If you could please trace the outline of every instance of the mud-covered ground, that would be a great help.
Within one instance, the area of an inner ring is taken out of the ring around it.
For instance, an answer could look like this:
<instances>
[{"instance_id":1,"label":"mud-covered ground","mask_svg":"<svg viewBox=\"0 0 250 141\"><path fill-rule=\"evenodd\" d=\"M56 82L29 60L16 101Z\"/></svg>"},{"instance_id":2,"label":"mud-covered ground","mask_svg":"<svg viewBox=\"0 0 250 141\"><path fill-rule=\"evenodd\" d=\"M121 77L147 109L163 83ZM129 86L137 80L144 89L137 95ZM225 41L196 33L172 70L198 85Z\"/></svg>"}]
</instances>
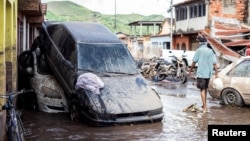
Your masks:
<instances>
[{"instance_id":1,"label":"mud-covered ground","mask_svg":"<svg viewBox=\"0 0 250 141\"><path fill-rule=\"evenodd\" d=\"M190 79L186 84L178 84L167 80L156 84L152 84L152 88L158 92L164 106L164 118L161 122L145 124L130 125L110 127L90 127L84 124L75 123L70 120L67 114L51 114L26 110L23 111L23 119L25 128L29 130L30 134L26 136L26 141L55 141L59 140L70 141L115 141L119 140L120 141L161 141L206 141L208 132L208 124L250 124L249 118L250 116L250 111L249 107L233 107L220 105L218 100L213 100L208 94L208 113L186 111L182 111L192 104L196 104L201 110L201 102L199 90L196 88L194 80Z\"/></svg>"}]
</instances>

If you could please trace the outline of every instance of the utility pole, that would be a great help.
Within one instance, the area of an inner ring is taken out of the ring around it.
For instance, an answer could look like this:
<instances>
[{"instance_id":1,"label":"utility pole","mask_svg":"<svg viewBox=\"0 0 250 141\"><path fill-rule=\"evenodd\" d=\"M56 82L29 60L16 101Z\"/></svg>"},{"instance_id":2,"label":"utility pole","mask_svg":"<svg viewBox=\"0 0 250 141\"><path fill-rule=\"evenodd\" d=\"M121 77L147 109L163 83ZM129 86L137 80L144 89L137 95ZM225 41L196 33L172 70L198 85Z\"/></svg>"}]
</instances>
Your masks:
<instances>
[{"instance_id":1,"label":"utility pole","mask_svg":"<svg viewBox=\"0 0 250 141\"><path fill-rule=\"evenodd\" d=\"M170 41L171 39L170 48L172 51L173 47L172 49L173 40L173 32L172 34L173 30L173 9L172 4L173 6L173 0L171 0L170 5L171 15L171 19L170 32Z\"/></svg>"},{"instance_id":2,"label":"utility pole","mask_svg":"<svg viewBox=\"0 0 250 141\"><path fill-rule=\"evenodd\" d=\"M115 35L116 33L116 0L115 1L115 14L114 27Z\"/></svg>"}]
</instances>

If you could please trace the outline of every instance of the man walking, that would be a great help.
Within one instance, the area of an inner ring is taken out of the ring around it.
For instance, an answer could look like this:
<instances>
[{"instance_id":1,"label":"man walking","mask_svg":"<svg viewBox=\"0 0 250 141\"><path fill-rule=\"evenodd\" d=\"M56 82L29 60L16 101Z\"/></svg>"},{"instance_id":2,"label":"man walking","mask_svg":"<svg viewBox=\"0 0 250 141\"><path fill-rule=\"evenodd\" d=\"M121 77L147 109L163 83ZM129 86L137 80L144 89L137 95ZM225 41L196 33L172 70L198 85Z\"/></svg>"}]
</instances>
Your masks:
<instances>
[{"instance_id":1,"label":"man walking","mask_svg":"<svg viewBox=\"0 0 250 141\"><path fill-rule=\"evenodd\" d=\"M206 102L207 96L207 90L209 82L210 79L213 74L213 70L215 70L215 75L216 79L218 76L218 72L216 63L217 63L215 54L214 53L212 49L207 46L207 41L202 35L198 35L197 39L199 42L199 48L197 49L193 58L193 62L189 71L188 74L189 75L191 74L192 70L195 66L196 62L198 64L197 67L196 78L197 76L197 88L199 88L200 89L201 97L203 105L202 106L204 114L206 111L207 113L207 106Z\"/></svg>"}]
</instances>

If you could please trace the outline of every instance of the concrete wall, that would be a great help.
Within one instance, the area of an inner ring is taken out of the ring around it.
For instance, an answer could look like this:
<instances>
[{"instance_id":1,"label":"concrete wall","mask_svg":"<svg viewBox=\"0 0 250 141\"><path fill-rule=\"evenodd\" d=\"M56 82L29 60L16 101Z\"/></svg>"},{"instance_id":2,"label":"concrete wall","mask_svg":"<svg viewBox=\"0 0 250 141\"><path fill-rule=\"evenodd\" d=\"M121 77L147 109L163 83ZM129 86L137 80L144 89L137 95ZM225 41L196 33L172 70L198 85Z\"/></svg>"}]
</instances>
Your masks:
<instances>
[{"instance_id":1,"label":"concrete wall","mask_svg":"<svg viewBox=\"0 0 250 141\"><path fill-rule=\"evenodd\" d=\"M0 0L0 94L4 94L9 91L13 91L16 90L17 86L16 82L17 78L17 66L16 68L17 60L16 47L17 35L16 30L17 32L17 0L8 1L4 0ZM5 132L6 112L1 110L1 108L0 107L0 129L1 127L0 134L0 140L5 140ZM0 99L0 106L1 107L5 104L5 99ZM8 86L8 91L6 87L6 86Z\"/></svg>"}]
</instances>

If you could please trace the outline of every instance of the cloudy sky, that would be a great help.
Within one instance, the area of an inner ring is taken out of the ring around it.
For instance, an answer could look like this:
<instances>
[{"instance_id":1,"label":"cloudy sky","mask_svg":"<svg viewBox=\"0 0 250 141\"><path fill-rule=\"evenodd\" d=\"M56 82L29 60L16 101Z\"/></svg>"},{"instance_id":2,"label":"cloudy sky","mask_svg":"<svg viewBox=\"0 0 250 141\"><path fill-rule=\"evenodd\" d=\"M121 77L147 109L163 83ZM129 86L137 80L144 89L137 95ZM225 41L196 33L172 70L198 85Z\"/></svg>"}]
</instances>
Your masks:
<instances>
[{"instance_id":1,"label":"cloudy sky","mask_svg":"<svg viewBox=\"0 0 250 141\"><path fill-rule=\"evenodd\" d=\"M69 0L85 7L93 11L95 11L99 12L103 14L128 14L135 13L145 15L158 14L163 15L166 17L170 17L170 14L166 12L170 6L170 1L172 0ZM185 0L173 0L173 4L175 4L183 1ZM56 0L40 0L43 2L56 1Z\"/></svg>"}]
</instances>

